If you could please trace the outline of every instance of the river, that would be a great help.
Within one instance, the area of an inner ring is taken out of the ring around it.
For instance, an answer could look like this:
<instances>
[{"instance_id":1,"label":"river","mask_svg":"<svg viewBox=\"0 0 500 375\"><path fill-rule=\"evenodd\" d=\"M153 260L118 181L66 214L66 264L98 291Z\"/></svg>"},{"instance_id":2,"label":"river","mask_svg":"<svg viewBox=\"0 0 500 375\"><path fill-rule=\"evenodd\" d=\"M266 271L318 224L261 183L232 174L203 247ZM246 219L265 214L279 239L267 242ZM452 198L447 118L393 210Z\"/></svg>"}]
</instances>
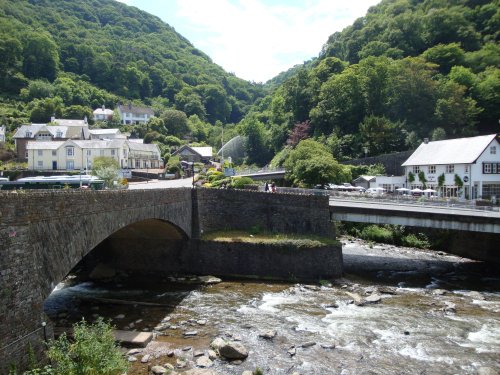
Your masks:
<instances>
[{"instance_id":1,"label":"river","mask_svg":"<svg viewBox=\"0 0 500 375\"><path fill-rule=\"evenodd\" d=\"M186 360L186 369L194 366L196 351L207 351L212 340L216 337L240 341L249 351L249 357L239 365L218 359L214 361L212 369L218 374L241 374L245 370L261 369L264 374L413 374L477 374L479 369L500 370L500 274L498 267L442 253L383 245L373 245L351 239L343 239L345 277L332 283L310 284L225 280L217 284L204 286L155 278L120 279L110 283L83 281L71 276L57 287L45 303L45 311L58 326L67 326L83 317L91 321L99 315L111 320L118 329L150 331L163 320L169 327L135 357L139 360L131 363L130 375L148 374L148 365L175 363L180 357ZM155 303L159 306L120 305L98 302L102 298ZM259 333L276 330L276 335L272 340L263 339ZM146 353L153 357L147 365L139 362ZM195 336L185 338L185 333L195 331ZM172 358L165 355L171 350L176 354Z\"/></svg>"}]
</instances>

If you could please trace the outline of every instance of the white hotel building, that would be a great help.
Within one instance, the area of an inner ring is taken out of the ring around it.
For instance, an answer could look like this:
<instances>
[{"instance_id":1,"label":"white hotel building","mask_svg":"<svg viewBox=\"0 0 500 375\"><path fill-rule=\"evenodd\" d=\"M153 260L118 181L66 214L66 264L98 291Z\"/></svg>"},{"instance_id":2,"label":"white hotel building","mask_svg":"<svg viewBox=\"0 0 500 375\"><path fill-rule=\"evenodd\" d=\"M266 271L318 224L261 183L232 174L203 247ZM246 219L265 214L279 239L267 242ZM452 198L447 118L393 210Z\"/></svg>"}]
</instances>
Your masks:
<instances>
[{"instance_id":1,"label":"white hotel building","mask_svg":"<svg viewBox=\"0 0 500 375\"><path fill-rule=\"evenodd\" d=\"M405 167L406 180L408 189L422 188L423 184L419 179L419 173L423 172L427 181L425 186L436 190L445 196L462 196L467 199L500 197L500 143L497 134L472 137L422 143L412 155L401 165ZM438 180L440 175L444 176L444 183L440 189L438 186ZM463 182L462 189L455 183L458 178ZM414 175L414 180L411 184L408 180L410 173Z\"/></svg>"},{"instance_id":2,"label":"white hotel building","mask_svg":"<svg viewBox=\"0 0 500 375\"><path fill-rule=\"evenodd\" d=\"M160 152L157 145L153 144L146 144L134 142L124 139L113 139L109 140L77 140L55 141L32 141L27 143L28 165L28 169L33 170L88 170L92 168L94 158L102 156L111 157L116 160L121 168L126 169L144 169L148 168L152 169L163 168L163 162L160 156Z\"/></svg>"}]
</instances>

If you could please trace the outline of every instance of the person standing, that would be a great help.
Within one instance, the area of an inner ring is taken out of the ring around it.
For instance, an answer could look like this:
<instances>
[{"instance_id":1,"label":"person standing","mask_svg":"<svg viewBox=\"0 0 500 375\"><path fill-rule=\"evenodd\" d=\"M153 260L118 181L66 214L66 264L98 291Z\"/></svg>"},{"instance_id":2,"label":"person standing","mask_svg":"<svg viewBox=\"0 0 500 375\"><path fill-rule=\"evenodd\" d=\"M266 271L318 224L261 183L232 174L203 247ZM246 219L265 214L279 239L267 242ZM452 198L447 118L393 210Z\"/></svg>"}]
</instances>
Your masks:
<instances>
[{"instance_id":1,"label":"person standing","mask_svg":"<svg viewBox=\"0 0 500 375\"><path fill-rule=\"evenodd\" d=\"M271 187L271 192L274 193L276 192L276 186L274 182L272 182Z\"/></svg>"},{"instance_id":2,"label":"person standing","mask_svg":"<svg viewBox=\"0 0 500 375\"><path fill-rule=\"evenodd\" d=\"M269 192L269 185L267 181L265 184L264 190L266 193Z\"/></svg>"}]
</instances>

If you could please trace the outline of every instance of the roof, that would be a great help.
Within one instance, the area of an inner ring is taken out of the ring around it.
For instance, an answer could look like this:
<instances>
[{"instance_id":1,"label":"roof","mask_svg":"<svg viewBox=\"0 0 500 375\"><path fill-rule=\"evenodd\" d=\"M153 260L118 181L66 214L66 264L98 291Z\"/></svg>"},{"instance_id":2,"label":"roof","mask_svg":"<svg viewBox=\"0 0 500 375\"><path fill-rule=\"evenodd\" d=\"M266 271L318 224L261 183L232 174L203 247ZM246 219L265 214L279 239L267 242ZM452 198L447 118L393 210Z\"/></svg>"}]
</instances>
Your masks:
<instances>
[{"instance_id":1,"label":"roof","mask_svg":"<svg viewBox=\"0 0 500 375\"><path fill-rule=\"evenodd\" d=\"M116 134L120 134L120 130L117 128L114 128L110 129L93 129L89 130L89 133L93 135L97 135Z\"/></svg>"},{"instance_id":2,"label":"roof","mask_svg":"<svg viewBox=\"0 0 500 375\"><path fill-rule=\"evenodd\" d=\"M148 144L133 142L128 142L129 148L130 150L135 151L141 151L154 152L159 153L159 149L157 145L155 144Z\"/></svg>"},{"instance_id":3,"label":"roof","mask_svg":"<svg viewBox=\"0 0 500 375\"><path fill-rule=\"evenodd\" d=\"M203 158L211 158L212 156L212 147L192 147L188 145L183 145L177 150L172 154L174 155L179 154L184 150L190 150L190 151L199 155Z\"/></svg>"},{"instance_id":4,"label":"roof","mask_svg":"<svg viewBox=\"0 0 500 375\"><path fill-rule=\"evenodd\" d=\"M54 119L52 122L58 125L63 126L77 126L84 127L88 126L87 122L84 120L64 119Z\"/></svg>"},{"instance_id":5,"label":"roof","mask_svg":"<svg viewBox=\"0 0 500 375\"><path fill-rule=\"evenodd\" d=\"M152 116L154 115L154 111L151 108L147 107L137 106L129 104L125 105L118 105L118 109L122 112L138 114L148 114Z\"/></svg>"},{"instance_id":6,"label":"roof","mask_svg":"<svg viewBox=\"0 0 500 375\"><path fill-rule=\"evenodd\" d=\"M113 115L114 113L114 111L110 109L107 109L99 108L93 111L94 116L95 115Z\"/></svg>"},{"instance_id":7,"label":"roof","mask_svg":"<svg viewBox=\"0 0 500 375\"><path fill-rule=\"evenodd\" d=\"M426 165L455 164L467 164L474 163L492 141L496 138L497 134L489 134L491 135L446 140L423 143L414 152L401 166Z\"/></svg>"},{"instance_id":8,"label":"roof","mask_svg":"<svg viewBox=\"0 0 500 375\"><path fill-rule=\"evenodd\" d=\"M372 176L362 175L358 177L352 182L362 182L360 181L372 182L376 180L376 176Z\"/></svg>"},{"instance_id":9,"label":"roof","mask_svg":"<svg viewBox=\"0 0 500 375\"><path fill-rule=\"evenodd\" d=\"M33 124L29 125L23 125L17 129L15 135L14 133L14 138L34 138L39 131L47 131L52 134L53 138L74 138L78 139L82 137L82 129L84 134L83 136L88 138L87 132L88 132L86 123L84 126L62 126L42 124ZM31 137L26 137L26 132L31 132Z\"/></svg>"},{"instance_id":10,"label":"roof","mask_svg":"<svg viewBox=\"0 0 500 375\"><path fill-rule=\"evenodd\" d=\"M77 140L71 141L79 147L83 149L104 149L121 148L126 141L123 139L114 139L112 140Z\"/></svg>"},{"instance_id":11,"label":"roof","mask_svg":"<svg viewBox=\"0 0 500 375\"><path fill-rule=\"evenodd\" d=\"M212 147L191 147L191 149L197 152L202 157L207 158L211 158L212 156Z\"/></svg>"},{"instance_id":12,"label":"roof","mask_svg":"<svg viewBox=\"0 0 500 375\"><path fill-rule=\"evenodd\" d=\"M31 141L27 143L26 149L29 150L55 150L57 149L65 143L65 141L46 141L48 142L42 141Z\"/></svg>"}]
</instances>

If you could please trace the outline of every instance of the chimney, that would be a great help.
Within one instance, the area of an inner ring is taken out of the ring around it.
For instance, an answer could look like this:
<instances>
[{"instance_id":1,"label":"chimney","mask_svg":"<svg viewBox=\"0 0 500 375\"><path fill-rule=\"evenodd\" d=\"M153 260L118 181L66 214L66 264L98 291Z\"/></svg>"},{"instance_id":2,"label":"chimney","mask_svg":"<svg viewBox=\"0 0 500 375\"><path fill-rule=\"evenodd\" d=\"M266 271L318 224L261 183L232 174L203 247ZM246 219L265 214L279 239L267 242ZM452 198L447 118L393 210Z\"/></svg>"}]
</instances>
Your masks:
<instances>
[{"instance_id":1,"label":"chimney","mask_svg":"<svg viewBox=\"0 0 500 375\"><path fill-rule=\"evenodd\" d=\"M88 122L88 119L86 115L85 114L84 119L85 124L89 123Z\"/></svg>"},{"instance_id":2,"label":"chimney","mask_svg":"<svg viewBox=\"0 0 500 375\"><path fill-rule=\"evenodd\" d=\"M105 110L105 106L103 103L102 108L103 113Z\"/></svg>"},{"instance_id":3,"label":"chimney","mask_svg":"<svg viewBox=\"0 0 500 375\"><path fill-rule=\"evenodd\" d=\"M50 121L53 122L55 122L55 115L54 113L51 117Z\"/></svg>"},{"instance_id":4,"label":"chimney","mask_svg":"<svg viewBox=\"0 0 500 375\"><path fill-rule=\"evenodd\" d=\"M424 138L424 144L428 144L429 142L429 138Z\"/></svg>"}]
</instances>

